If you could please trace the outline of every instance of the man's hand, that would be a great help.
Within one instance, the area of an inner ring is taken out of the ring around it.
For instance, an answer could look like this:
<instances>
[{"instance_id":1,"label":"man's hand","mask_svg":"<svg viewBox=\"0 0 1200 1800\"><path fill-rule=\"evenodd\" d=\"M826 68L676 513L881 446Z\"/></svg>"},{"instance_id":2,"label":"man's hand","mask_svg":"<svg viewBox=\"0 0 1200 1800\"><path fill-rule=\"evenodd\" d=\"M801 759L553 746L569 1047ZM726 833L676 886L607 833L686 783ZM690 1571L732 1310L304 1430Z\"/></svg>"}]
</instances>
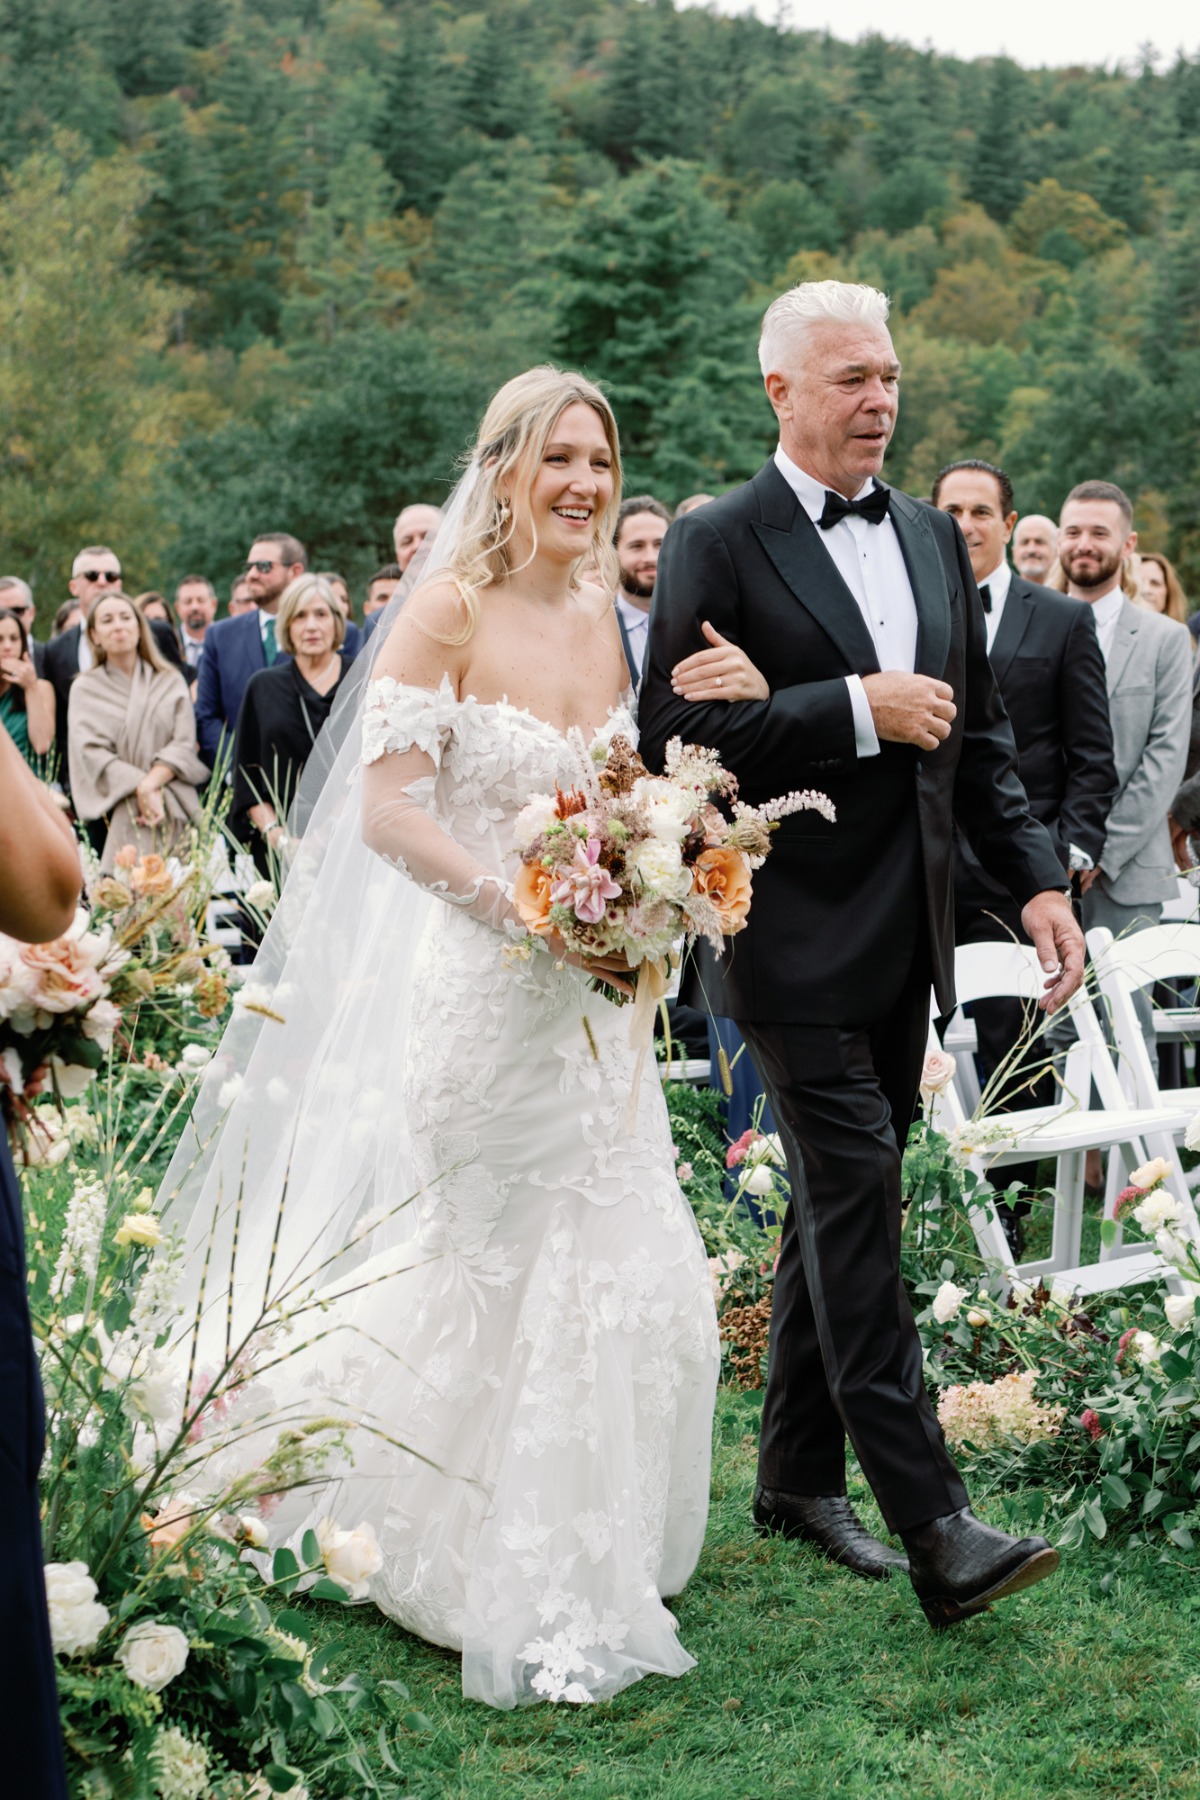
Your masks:
<instances>
[{"instance_id":1,"label":"man's hand","mask_svg":"<svg viewBox=\"0 0 1200 1800\"><path fill-rule=\"evenodd\" d=\"M1101 867L1097 865L1092 868L1080 872L1079 883L1079 891L1081 896L1087 893L1097 880L1102 872Z\"/></svg>"},{"instance_id":2,"label":"man's hand","mask_svg":"<svg viewBox=\"0 0 1200 1800\"><path fill-rule=\"evenodd\" d=\"M876 734L882 740L912 744L924 750L935 750L949 735L956 712L952 688L945 682L926 676L893 671L864 676L863 685L870 706Z\"/></svg>"},{"instance_id":3,"label":"man's hand","mask_svg":"<svg viewBox=\"0 0 1200 1800\"><path fill-rule=\"evenodd\" d=\"M1047 978L1039 1006L1050 1015L1063 1006L1080 986L1083 977L1085 957L1084 939L1066 895L1054 890L1045 890L1034 895L1022 910L1022 925L1032 941Z\"/></svg>"},{"instance_id":4,"label":"man's hand","mask_svg":"<svg viewBox=\"0 0 1200 1800\"><path fill-rule=\"evenodd\" d=\"M1194 866L1189 841L1190 833L1189 828L1180 825L1173 815L1168 814L1168 820L1173 854L1177 869L1183 874Z\"/></svg>"}]
</instances>

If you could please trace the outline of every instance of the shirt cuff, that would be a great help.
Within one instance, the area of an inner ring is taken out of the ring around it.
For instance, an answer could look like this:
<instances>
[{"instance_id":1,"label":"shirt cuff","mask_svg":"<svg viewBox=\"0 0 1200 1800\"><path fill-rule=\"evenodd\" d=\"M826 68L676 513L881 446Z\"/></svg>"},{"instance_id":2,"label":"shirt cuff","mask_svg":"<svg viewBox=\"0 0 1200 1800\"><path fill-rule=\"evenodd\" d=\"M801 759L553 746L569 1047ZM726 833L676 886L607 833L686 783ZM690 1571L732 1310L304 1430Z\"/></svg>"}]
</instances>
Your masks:
<instances>
[{"instance_id":1,"label":"shirt cuff","mask_svg":"<svg viewBox=\"0 0 1200 1800\"><path fill-rule=\"evenodd\" d=\"M1095 866L1092 858L1086 853L1073 844L1068 844L1069 856L1068 868L1072 872L1092 870Z\"/></svg>"},{"instance_id":2,"label":"shirt cuff","mask_svg":"<svg viewBox=\"0 0 1200 1800\"><path fill-rule=\"evenodd\" d=\"M856 755L861 758L877 755L880 749L879 741L875 730L869 701L861 677L857 675L845 677L851 702L855 736Z\"/></svg>"}]
</instances>

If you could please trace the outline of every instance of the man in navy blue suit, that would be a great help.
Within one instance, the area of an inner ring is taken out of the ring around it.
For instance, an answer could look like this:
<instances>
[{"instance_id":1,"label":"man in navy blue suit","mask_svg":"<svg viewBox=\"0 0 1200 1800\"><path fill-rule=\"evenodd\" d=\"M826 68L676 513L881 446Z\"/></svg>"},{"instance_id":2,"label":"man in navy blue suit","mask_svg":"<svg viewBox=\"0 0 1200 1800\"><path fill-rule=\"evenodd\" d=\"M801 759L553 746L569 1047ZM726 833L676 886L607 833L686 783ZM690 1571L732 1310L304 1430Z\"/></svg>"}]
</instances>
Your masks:
<instances>
[{"instance_id":1,"label":"man in navy blue suit","mask_svg":"<svg viewBox=\"0 0 1200 1800\"><path fill-rule=\"evenodd\" d=\"M301 541L284 532L257 535L250 549L243 580L256 610L213 624L207 632L198 674L196 717L201 756L213 768L223 738L233 736L246 685L253 674L279 660L274 628L280 599L288 584L307 569L307 554Z\"/></svg>"}]
</instances>

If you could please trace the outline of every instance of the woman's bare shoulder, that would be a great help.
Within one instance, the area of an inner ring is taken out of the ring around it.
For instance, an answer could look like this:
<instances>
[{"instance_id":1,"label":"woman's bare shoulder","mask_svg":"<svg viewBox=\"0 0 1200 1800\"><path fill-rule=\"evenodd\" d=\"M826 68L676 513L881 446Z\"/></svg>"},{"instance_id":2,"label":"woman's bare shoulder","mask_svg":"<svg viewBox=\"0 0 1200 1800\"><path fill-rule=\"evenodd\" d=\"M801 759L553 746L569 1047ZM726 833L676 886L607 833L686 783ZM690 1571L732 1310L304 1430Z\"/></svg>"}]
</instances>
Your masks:
<instances>
[{"instance_id":1,"label":"woman's bare shoulder","mask_svg":"<svg viewBox=\"0 0 1200 1800\"><path fill-rule=\"evenodd\" d=\"M446 641L461 637L470 617L458 583L451 576L439 576L417 587L404 603L377 658L373 673L416 685L438 686L444 673L456 681L465 664L467 643Z\"/></svg>"}]
</instances>

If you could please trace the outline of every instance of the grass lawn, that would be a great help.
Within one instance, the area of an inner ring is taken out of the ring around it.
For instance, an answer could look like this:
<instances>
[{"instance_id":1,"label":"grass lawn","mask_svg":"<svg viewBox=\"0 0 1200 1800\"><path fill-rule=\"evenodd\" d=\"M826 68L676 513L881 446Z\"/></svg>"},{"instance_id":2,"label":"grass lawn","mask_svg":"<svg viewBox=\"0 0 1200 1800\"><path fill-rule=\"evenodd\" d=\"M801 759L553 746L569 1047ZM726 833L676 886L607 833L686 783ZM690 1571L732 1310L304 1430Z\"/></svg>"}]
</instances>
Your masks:
<instances>
[{"instance_id":1,"label":"grass lawn","mask_svg":"<svg viewBox=\"0 0 1200 1800\"><path fill-rule=\"evenodd\" d=\"M1071 1554L1057 1577L976 1620L937 1636L928 1628L905 1579L870 1584L826 1565L804 1547L755 1538L749 1523L759 1396L722 1391L709 1534L698 1573L677 1606L681 1636L699 1666L682 1680L645 1679L606 1705L583 1709L540 1706L505 1715L462 1701L458 1658L409 1638L367 1608L346 1613L319 1606L319 1636L350 1639L347 1666L404 1679L433 1729L407 1738L406 1774L413 1800L491 1800L495 1796L586 1800L757 1800L769 1796L892 1800L913 1795L949 1800L1200 1797L1200 1567L1156 1546L1113 1552L1103 1546ZM1005 1517L975 1486L978 1510L1000 1525Z\"/></svg>"}]
</instances>

